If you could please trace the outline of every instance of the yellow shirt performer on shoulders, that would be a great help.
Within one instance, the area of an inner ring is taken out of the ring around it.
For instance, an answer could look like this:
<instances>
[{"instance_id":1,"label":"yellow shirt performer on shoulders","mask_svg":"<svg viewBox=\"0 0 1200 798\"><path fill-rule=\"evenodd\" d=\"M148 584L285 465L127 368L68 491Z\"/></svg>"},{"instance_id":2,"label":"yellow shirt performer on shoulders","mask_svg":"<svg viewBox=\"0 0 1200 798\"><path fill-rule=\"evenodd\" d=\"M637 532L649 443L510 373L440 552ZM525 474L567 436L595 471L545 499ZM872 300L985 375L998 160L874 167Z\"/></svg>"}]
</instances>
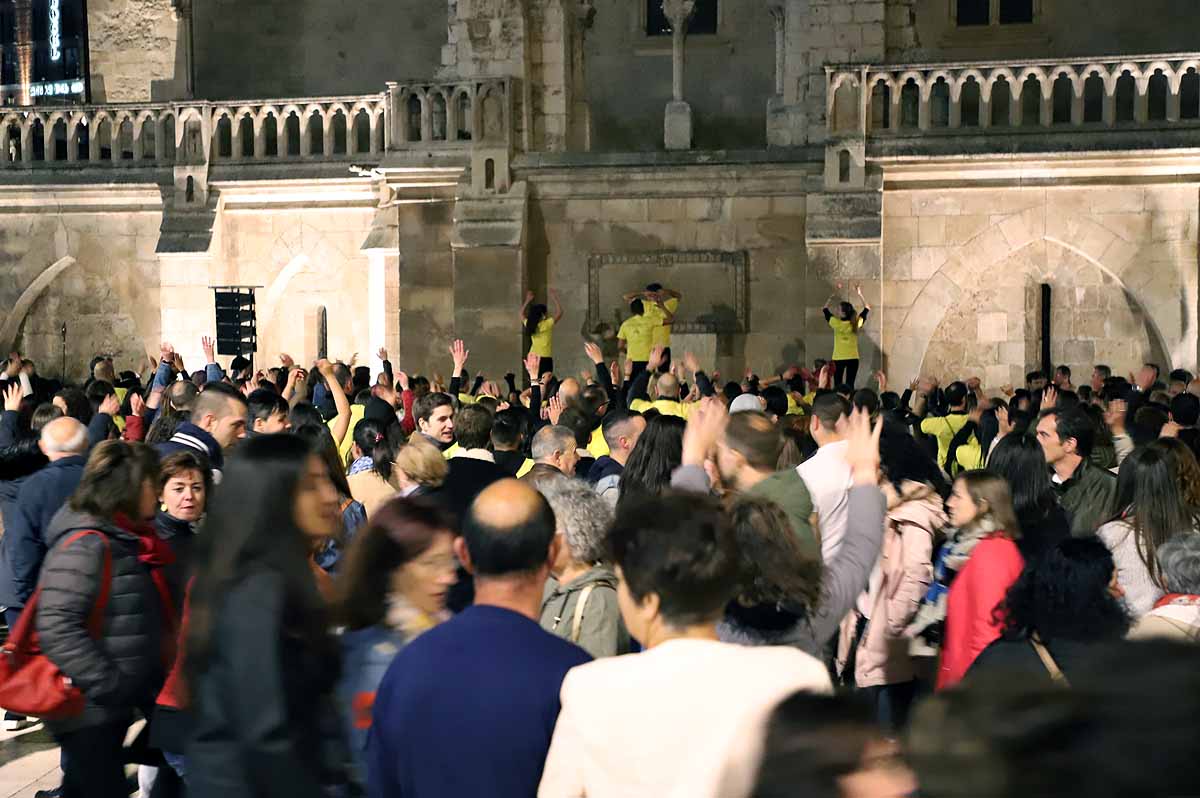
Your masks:
<instances>
[{"instance_id":1,"label":"yellow shirt performer on shoulders","mask_svg":"<svg viewBox=\"0 0 1200 798\"><path fill-rule=\"evenodd\" d=\"M647 308L647 302L641 298L634 298L630 303L630 316L621 325L617 334L619 349L632 364L631 379L635 378L645 369L650 356L654 331L659 326L658 315L651 316ZM664 307L663 311L669 321L673 321L673 315L668 314Z\"/></svg>"},{"instance_id":2,"label":"yellow shirt performer on shoulders","mask_svg":"<svg viewBox=\"0 0 1200 798\"><path fill-rule=\"evenodd\" d=\"M858 334L864 324L871 309L863 295L861 286L857 286L856 291L864 306L861 313L856 314L853 304L844 300L839 304L837 317L829 308L837 295L830 296L823 308L823 313L827 322L834 332L834 345L832 357L835 366L834 385L836 390L846 384L853 390L856 381L859 364ZM843 286L839 283L836 287L840 290Z\"/></svg>"},{"instance_id":3,"label":"yellow shirt performer on shoulders","mask_svg":"<svg viewBox=\"0 0 1200 798\"><path fill-rule=\"evenodd\" d=\"M676 318L682 294L677 290L665 287L658 283L651 283L641 292L632 292L625 295L625 301L630 302L635 298L641 298L645 307L645 315L654 323L651 346L661 346L664 350L664 359L659 368L659 373L667 373L671 367L671 336L673 323Z\"/></svg>"},{"instance_id":4,"label":"yellow shirt performer on shoulders","mask_svg":"<svg viewBox=\"0 0 1200 798\"><path fill-rule=\"evenodd\" d=\"M531 341L529 353L536 354L540 357L541 373L554 372L552 341L553 329L563 316L563 310L556 291L551 288L548 293L554 307L554 314L549 316L547 304L532 304L535 296L532 291L527 291L521 311L521 322Z\"/></svg>"}]
</instances>

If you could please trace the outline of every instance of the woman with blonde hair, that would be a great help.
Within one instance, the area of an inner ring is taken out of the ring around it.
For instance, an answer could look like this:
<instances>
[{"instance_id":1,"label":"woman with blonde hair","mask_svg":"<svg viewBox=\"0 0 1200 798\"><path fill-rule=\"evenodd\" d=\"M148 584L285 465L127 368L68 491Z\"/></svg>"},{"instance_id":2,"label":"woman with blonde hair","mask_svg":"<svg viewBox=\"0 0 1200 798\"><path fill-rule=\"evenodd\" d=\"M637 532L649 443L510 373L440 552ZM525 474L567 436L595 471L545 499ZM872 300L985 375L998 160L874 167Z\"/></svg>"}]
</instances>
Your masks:
<instances>
[{"instance_id":1,"label":"woman with blonde hair","mask_svg":"<svg viewBox=\"0 0 1200 798\"><path fill-rule=\"evenodd\" d=\"M1006 479L987 471L971 471L958 476L947 504L951 523L957 528L939 551L934 563L934 581L908 631L909 635L941 648L941 658L937 678L937 690L952 687L961 680L977 656L1002 634L1002 624L996 620L994 610L1021 573L1025 562L1015 543L1021 536L1013 507L1010 490Z\"/></svg>"},{"instance_id":2,"label":"woman with blonde hair","mask_svg":"<svg viewBox=\"0 0 1200 798\"><path fill-rule=\"evenodd\" d=\"M446 459L428 439L420 435L413 435L405 446L397 453L392 470L392 479L398 488L399 496L407 497L431 494L442 485L448 472L448 465Z\"/></svg>"}]
</instances>

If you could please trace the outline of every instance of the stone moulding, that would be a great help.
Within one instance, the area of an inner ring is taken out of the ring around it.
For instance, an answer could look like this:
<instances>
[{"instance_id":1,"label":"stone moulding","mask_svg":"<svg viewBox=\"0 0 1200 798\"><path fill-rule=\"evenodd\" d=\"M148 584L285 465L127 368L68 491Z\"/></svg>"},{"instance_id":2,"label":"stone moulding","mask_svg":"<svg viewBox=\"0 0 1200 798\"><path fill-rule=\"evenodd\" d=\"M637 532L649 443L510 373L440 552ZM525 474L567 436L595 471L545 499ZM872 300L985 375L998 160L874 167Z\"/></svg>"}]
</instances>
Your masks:
<instances>
[{"instance_id":1,"label":"stone moulding","mask_svg":"<svg viewBox=\"0 0 1200 798\"><path fill-rule=\"evenodd\" d=\"M711 299L720 298L732 302L732 307L714 304L708 307L696 300L698 286L693 281L696 276L680 274L673 287L677 287L685 294L682 318L673 324L673 332L683 334L708 333L745 333L748 329L746 295L746 275L747 253L743 250L728 251L716 250L673 250L629 253L592 253L588 259L588 326L593 329L610 319L605 314L610 309L601 307L601 279L603 271L621 268L630 271L636 270L662 272L662 281L670 280L669 275L682 267L697 266L712 270L713 279L721 278L729 287L724 294L719 286L709 286L705 293ZM635 290L645 283L636 283L636 277L631 275L622 291Z\"/></svg>"}]
</instances>

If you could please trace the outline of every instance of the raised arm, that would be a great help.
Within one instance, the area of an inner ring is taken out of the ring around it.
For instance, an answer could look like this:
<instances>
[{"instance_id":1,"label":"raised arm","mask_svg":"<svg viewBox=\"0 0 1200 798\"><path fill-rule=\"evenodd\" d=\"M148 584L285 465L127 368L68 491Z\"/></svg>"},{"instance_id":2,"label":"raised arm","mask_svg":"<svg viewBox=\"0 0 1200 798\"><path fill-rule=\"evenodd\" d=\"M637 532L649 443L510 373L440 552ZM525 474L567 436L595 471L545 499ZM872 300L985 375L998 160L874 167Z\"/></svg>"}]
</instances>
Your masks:
<instances>
[{"instance_id":1,"label":"raised arm","mask_svg":"<svg viewBox=\"0 0 1200 798\"><path fill-rule=\"evenodd\" d=\"M334 442L340 447L348 431L351 420L351 408L343 388L339 383L334 372L334 366L326 359L320 359L317 364L317 368L324 380L327 388L333 398L336 410L334 422L330 429Z\"/></svg>"},{"instance_id":2,"label":"raised arm","mask_svg":"<svg viewBox=\"0 0 1200 798\"><path fill-rule=\"evenodd\" d=\"M520 312L520 320L522 324L526 323L528 316L528 307L532 304L535 297L534 292L528 290L525 295L525 299Z\"/></svg>"},{"instance_id":3,"label":"raised arm","mask_svg":"<svg viewBox=\"0 0 1200 798\"><path fill-rule=\"evenodd\" d=\"M548 293L550 299L553 304L553 319L556 324L563 318L563 311L559 297L555 289L551 288Z\"/></svg>"},{"instance_id":4,"label":"raised arm","mask_svg":"<svg viewBox=\"0 0 1200 798\"><path fill-rule=\"evenodd\" d=\"M856 288L856 292L861 301L863 305L864 311L864 317L866 312L870 312L872 309L865 297L862 291L862 286L858 285Z\"/></svg>"}]
</instances>

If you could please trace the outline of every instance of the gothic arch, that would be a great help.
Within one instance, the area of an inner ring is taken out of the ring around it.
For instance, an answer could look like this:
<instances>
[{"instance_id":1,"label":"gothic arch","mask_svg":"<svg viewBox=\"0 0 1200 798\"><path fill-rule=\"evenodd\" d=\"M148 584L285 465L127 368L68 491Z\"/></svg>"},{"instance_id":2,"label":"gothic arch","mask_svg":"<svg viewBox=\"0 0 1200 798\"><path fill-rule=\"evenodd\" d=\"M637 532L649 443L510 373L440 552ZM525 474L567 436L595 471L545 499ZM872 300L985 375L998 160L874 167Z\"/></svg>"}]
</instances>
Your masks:
<instances>
[{"instance_id":1,"label":"gothic arch","mask_svg":"<svg viewBox=\"0 0 1200 798\"><path fill-rule=\"evenodd\" d=\"M66 269L77 262L72 256L65 256L51 264L35 278L19 297L0 328L0 347L7 351L11 351L26 315L48 286Z\"/></svg>"}]
</instances>

